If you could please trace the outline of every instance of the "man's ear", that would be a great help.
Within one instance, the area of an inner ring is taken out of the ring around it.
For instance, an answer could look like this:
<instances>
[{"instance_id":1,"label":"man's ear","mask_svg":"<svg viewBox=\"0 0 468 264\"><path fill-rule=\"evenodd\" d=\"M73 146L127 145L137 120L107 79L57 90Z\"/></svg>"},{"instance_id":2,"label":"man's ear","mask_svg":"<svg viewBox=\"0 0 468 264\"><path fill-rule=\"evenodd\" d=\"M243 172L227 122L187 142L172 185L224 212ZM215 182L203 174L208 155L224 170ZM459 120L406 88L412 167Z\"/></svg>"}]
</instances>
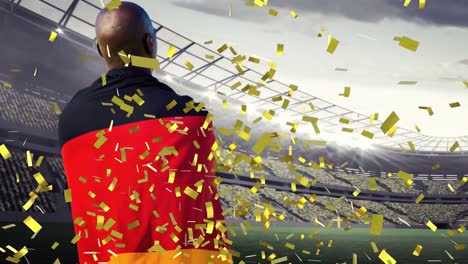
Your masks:
<instances>
[{"instance_id":1,"label":"man's ear","mask_svg":"<svg viewBox=\"0 0 468 264\"><path fill-rule=\"evenodd\" d=\"M155 57L156 53L155 47L155 43L156 39L150 34L147 34L145 40L145 50L151 57Z\"/></svg>"},{"instance_id":2,"label":"man's ear","mask_svg":"<svg viewBox=\"0 0 468 264\"><path fill-rule=\"evenodd\" d=\"M101 57L103 57L103 56L100 50L100 47L97 41L96 42L96 47L98 52Z\"/></svg>"}]
</instances>

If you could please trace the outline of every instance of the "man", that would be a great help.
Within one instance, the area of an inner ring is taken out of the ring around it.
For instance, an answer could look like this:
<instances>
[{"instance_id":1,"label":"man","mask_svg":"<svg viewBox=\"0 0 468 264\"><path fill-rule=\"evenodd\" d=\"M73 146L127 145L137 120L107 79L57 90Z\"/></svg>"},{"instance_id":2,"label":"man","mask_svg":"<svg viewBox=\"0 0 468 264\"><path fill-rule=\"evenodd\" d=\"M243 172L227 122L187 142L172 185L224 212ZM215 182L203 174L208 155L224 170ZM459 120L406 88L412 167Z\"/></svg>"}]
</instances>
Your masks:
<instances>
[{"instance_id":1,"label":"man","mask_svg":"<svg viewBox=\"0 0 468 264\"><path fill-rule=\"evenodd\" d=\"M138 5L123 1L118 8L101 10L96 21L97 49L106 62L109 71L90 86L78 92L67 105L59 119L59 137L64 166L72 199L71 206L76 236L72 240L78 247L80 263L211 263L233 263L229 251L231 242L227 236L216 186L217 181L214 172L214 152L217 148L210 114L188 96L179 96L171 88L155 79L147 67L155 66L156 48L156 32L146 12Z\"/></svg>"}]
</instances>

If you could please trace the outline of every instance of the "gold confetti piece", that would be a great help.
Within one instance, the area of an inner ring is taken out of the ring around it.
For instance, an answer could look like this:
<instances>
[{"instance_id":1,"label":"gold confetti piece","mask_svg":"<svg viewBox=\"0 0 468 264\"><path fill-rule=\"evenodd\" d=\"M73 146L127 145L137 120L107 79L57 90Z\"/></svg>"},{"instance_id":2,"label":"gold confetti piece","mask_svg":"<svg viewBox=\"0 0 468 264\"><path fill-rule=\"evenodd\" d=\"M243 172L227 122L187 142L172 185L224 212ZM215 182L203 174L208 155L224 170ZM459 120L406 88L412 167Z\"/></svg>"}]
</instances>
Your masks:
<instances>
[{"instance_id":1,"label":"gold confetti piece","mask_svg":"<svg viewBox=\"0 0 468 264\"><path fill-rule=\"evenodd\" d=\"M410 150L413 151L415 151L415 147L412 141L407 142L408 145Z\"/></svg>"},{"instance_id":2,"label":"gold confetti piece","mask_svg":"<svg viewBox=\"0 0 468 264\"><path fill-rule=\"evenodd\" d=\"M383 123L380 128L384 134L388 134L386 133L400 120L396 113L394 112L392 112L386 119Z\"/></svg>"},{"instance_id":3,"label":"gold confetti piece","mask_svg":"<svg viewBox=\"0 0 468 264\"><path fill-rule=\"evenodd\" d=\"M195 190L194 190L188 186L184 189L184 194L185 194L195 200L196 198L197 200L198 194Z\"/></svg>"},{"instance_id":4,"label":"gold confetti piece","mask_svg":"<svg viewBox=\"0 0 468 264\"><path fill-rule=\"evenodd\" d=\"M450 152L454 152L459 146L459 144L456 140L452 146L451 145Z\"/></svg>"},{"instance_id":5,"label":"gold confetti piece","mask_svg":"<svg viewBox=\"0 0 468 264\"><path fill-rule=\"evenodd\" d=\"M423 248L423 246L418 244L417 244L415 249L414 250L412 254L415 256L419 256Z\"/></svg>"},{"instance_id":6,"label":"gold confetti piece","mask_svg":"<svg viewBox=\"0 0 468 264\"><path fill-rule=\"evenodd\" d=\"M54 31L52 31L49 38L49 42L54 42L56 39L58 35L58 33Z\"/></svg>"},{"instance_id":7,"label":"gold confetti piece","mask_svg":"<svg viewBox=\"0 0 468 264\"><path fill-rule=\"evenodd\" d=\"M155 58L149 58L132 55L130 56L131 64L136 67L137 67L153 69L160 69L160 67L159 60Z\"/></svg>"},{"instance_id":8,"label":"gold confetti piece","mask_svg":"<svg viewBox=\"0 0 468 264\"><path fill-rule=\"evenodd\" d=\"M361 193L361 190L357 189L353 192L353 196L356 197Z\"/></svg>"},{"instance_id":9,"label":"gold confetti piece","mask_svg":"<svg viewBox=\"0 0 468 264\"><path fill-rule=\"evenodd\" d=\"M370 139L372 139L374 136L374 134L366 130L363 130L361 134L361 135L366 137Z\"/></svg>"},{"instance_id":10,"label":"gold confetti piece","mask_svg":"<svg viewBox=\"0 0 468 264\"><path fill-rule=\"evenodd\" d=\"M170 110L176 106L177 105L177 101L176 100L172 100L169 104L166 105L166 109L169 110Z\"/></svg>"},{"instance_id":11,"label":"gold confetti piece","mask_svg":"<svg viewBox=\"0 0 468 264\"><path fill-rule=\"evenodd\" d=\"M99 205L99 207L105 211L106 212L108 212L110 209L110 207L103 202L102 201Z\"/></svg>"},{"instance_id":12,"label":"gold confetti piece","mask_svg":"<svg viewBox=\"0 0 468 264\"><path fill-rule=\"evenodd\" d=\"M278 11L274 10L275 9L270 9L269 12L269 14L273 16L277 16L278 15Z\"/></svg>"},{"instance_id":13,"label":"gold confetti piece","mask_svg":"<svg viewBox=\"0 0 468 264\"><path fill-rule=\"evenodd\" d=\"M344 92L343 94L339 94L339 96L348 97L349 97L351 91L351 87L346 87L344 88Z\"/></svg>"},{"instance_id":14,"label":"gold confetti piece","mask_svg":"<svg viewBox=\"0 0 468 264\"><path fill-rule=\"evenodd\" d=\"M449 104L451 108L453 108L460 107L460 103L458 102L453 102L455 103L451 103Z\"/></svg>"},{"instance_id":15,"label":"gold confetti piece","mask_svg":"<svg viewBox=\"0 0 468 264\"><path fill-rule=\"evenodd\" d=\"M195 66L194 67L192 63L189 62L191 61L187 61L186 60L185 65L189 70L193 70L193 69Z\"/></svg>"},{"instance_id":16,"label":"gold confetti piece","mask_svg":"<svg viewBox=\"0 0 468 264\"><path fill-rule=\"evenodd\" d=\"M291 10L290 13L290 14L293 18L297 18L298 16L298 15L295 11Z\"/></svg>"},{"instance_id":17,"label":"gold confetti piece","mask_svg":"<svg viewBox=\"0 0 468 264\"><path fill-rule=\"evenodd\" d=\"M419 9L424 9L426 4L426 0L419 0Z\"/></svg>"},{"instance_id":18,"label":"gold confetti piece","mask_svg":"<svg viewBox=\"0 0 468 264\"><path fill-rule=\"evenodd\" d=\"M404 36L402 37L395 37L394 39L395 41L399 41L399 45L405 48L414 52L416 51L419 45L419 42L408 37Z\"/></svg>"},{"instance_id":19,"label":"gold confetti piece","mask_svg":"<svg viewBox=\"0 0 468 264\"><path fill-rule=\"evenodd\" d=\"M253 0L254 4L260 7L262 7L266 5L268 1L269 0L265 0L265 2L261 0L254 0L254 2Z\"/></svg>"},{"instance_id":20,"label":"gold confetti piece","mask_svg":"<svg viewBox=\"0 0 468 264\"><path fill-rule=\"evenodd\" d=\"M329 34L328 39L328 43L327 52L331 54L333 54L335 51L339 43L339 41L338 40L330 36Z\"/></svg>"},{"instance_id":21,"label":"gold confetti piece","mask_svg":"<svg viewBox=\"0 0 468 264\"><path fill-rule=\"evenodd\" d=\"M434 232L436 232L437 228L438 227L429 220L428 221L426 224L426 226L427 226Z\"/></svg>"},{"instance_id":22,"label":"gold confetti piece","mask_svg":"<svg viewBox=\"0 0 468 264\"><path fill-rule=\"evenodd\" d=\"M458 233L462 233L466 230L465 226L460 226L457 230Z\"/></svg>"},{"instance_id":23,"label":"gold confetti piece","mask_svg":"<svg viewBox=\"0 0 468 264\"><path fill-rule=\"evenodd\" d=\"M28 216L23 222L26 226L36 234L42 229L42 227L35 219L30 216Z\"/></svg>"},{"instance_id":24,"label":"gold confetti piece","mask_svg":"<svg viewBox=\"0 0 468 264\"><path fill-rule=\"evenodd\" d=\"M466 184L468 182L468 178L467 177L463 177L460 181L460 185L462 186Z\"/></svg>"},{"instance_id":25,"label":"gold confetti piece","mask_svg":"<svg viewBox=\"0 0 468 264\"><path fill-rule=\"evenodd\" d=\"M36 167L40 167L44 158L44 156L39 156L39 157L35 164Z\"/></svg>"},{"instance_id":26,"label":"gold confetti piece","mask_svg":"<svg viewBox=\"0 0 468 264\"><path fill-rule=\"evenodd\" d=\"M278 57L283 55L284 49L284 44L277 44L277 50L276 54Z\"/></svg>"},{"instance_id":27,"label":"gold confetti piece","mask_svg":"<svg viewBox=\"0 0 468 264\"><path fill-rule=\"evenodd\" d=\"M421 193L417 198L415 201L416 204L419 204L424 198L425 197L424 194Z\"/></svg>"},{"instance_id":28,"label":"gold confetti piece","mask_svg":"<svg viewBox=\"0 0 468 264\"><path fill-rule=\"evenodd\" d=\"M4 84L3 82L4 88L12 88L12 84L4 82Z\"/></svg>"},{"instance_id":29,"label":"gold confetti piece","mask_svg":"<svg viewBox=\"0 0 468 264\"><path fill-rule=\"evenodd\" d=\"M271 260L271 264L276 264L280 263L285 262L288 260L287 256L283 256L285 257L278 258Z\"/></svg>"},{"instance_id":30,"label":"gold confetti piece","mask_svg":"<svg viewBox=\"0 0 468 264\"><path fill-rule=\"evenodd\" d=\"M417 81L401 81L397 84L402 85L416 85L417 83Z\"/></svg>"},{"instance_id":31,"label":"gold confetti piece","mask_svg":"<svg viewBox=\"0 0 468 264\"><path fill-rule=\"evenodd\" d=\"M57 115L61 115L62 112L57 102L52 102L54 109L55 114Z\"/></svg>"},{"instance_id":32,"label":"gold confetti piece","mask_svg":"<svg viewBox=\"0 0 468 264\"><path fill-rule=\"evenodd\" d=\"M357 255L358 254L353 253L352 256L352 264L358 264Z\"/></svg>"},{"instance_id":33,"label":"gold confetti piece","mask_svg":"<svg viewBox=\"0 0 468 264\"><path fill-rule=\"evenodd\" d=\"M421 131L421 129L415 124L414 123L414 127L419 134Z\"/></svg>"},{"instance_id":34,"label":"gold confetti piece","mask_svg":"<svg viewBox=\"0 0 468 264\"><path fill-rule=\"evenodd\" d=\"M378 253L379 251L379 250L375 242L370 242L372 249L374 253Z\"/></svg>"},{"instance_id":35,"label":"gold confetti piece","mask_svg":"<svg viewBox=\"0 0 468 264\"><path fill-rule=\"evenodd\" d=\"M458 244L454 246L455 250L464 250L465 248L465 244Z\"/></svg>"},{"instance_id":36,"label":"gold confetti piece","mask_svg":"<svg viewBox=\"0 0 468 264\"><path fill-rule=\"evenodd\" d=\"M369 190L375 191L377 190L377 186L376 179L374 177L370 177L368 180L369 186Z\"/></svg>"},{"instance_id":37,"label":"gold confetti piece","mask_svg":"<svg viewBox=\"0 0 468 264\"><path fill-rule=\"evenodd\" d=\"M432 166L432 170L435 170L440 169L441 165L439 164L435 164Z\"/></svg>"},{"instance_id":38,"label":"gold confetti piece","mask_svg":"<svg viewBox=\"0 0 468 264\"><path fill-rule=\"evenodd\" d=\"M59 243L58 242L54 242L52 246L51 247L52 250L55 250L59 245Z\"/></svg>"},{"instance_id":39,"label":"gold confetti piece","mask_svg":"<svg viewBox=\"0 0 468 264\"><path fill-rule=\"evenodd\" d=\"M384 248L379 255L379 259L386 264L396 264L397 262Z\"/></svg>"},{"instance_id":40,"label":"gold confetti piece","mask_svg":"<svg viewBox=\"0 0 468 264\"><path fill-rule=\"evenodd\" d=\"M463 80L462 83L466 86L464 87L468 88L468 80Z\"/></svg>"},{"instance_id":41,"label":"gold confetti piece","mask_svg":"<svg viewBox=\"0 0 468 264\"><path fill-rule=\"evenodd\" d=\"M175 47L171 45L169 48L166 56L168 57L166 58L170 58L169 59L173 57L173 56L177 50L177 48L175 48Z\"/></svg>"},{"instance_id":42,"label":"gold confetti piece","mask_svg":"<svg viewBox=\"0 0 468 264\"><path fill-rule=\"evenodd\" d=\"M6 146L7 145L4 144L0 145L0 154L3 158L4 159L6 160L10 158L11 157L11 153L10 152Z\"/></svg>"},{"instance_id":43,"label":"gold confetti piece","mask_svg":"<svg viewBox=\"0 0 468 264\"><path fill-rule=\"evenodd\" d=\"M72 201L71 190L72 189L65 189L64 191L64 195L65 201L66 203L70 203Z\"/></svg>"},{"instance_id":44,"label":"gold confetti piece","mask_svg":"<svg viewBox=\"0 0 468 264\"><path fill-rule=\"evenodd\" d=\"M121 4L120 0L112 0L108 3L107 8L110 12L111 11L114 9L120 8L119 7Z\"/></svg>"},{"instance_id":45,"label":"gold confetti piece","mask_svg":"<svg viewBox=\"0 0 468 264\"><path fill-rule=\"evenodd\" d=\"M102 86L106 86L107 82L106 74L102 74L101 77L102 82Z\"/></svg>"},{"instance_id":46,"label":"gold confetti piece","mask_svg":"<svg viewBox=\"0 0 468 264\"><path fill-rule=\"evenodd\" d=\"M384 216L380 214L373 214L371 223L370 232L371 235L380 235L382 231L383 225Z\"/></svg>"},{"instance_id":47,"label":"gold confetti piece","mask_svg":"<svg viewBox=\"0 0 468 264\"><path fill-rule=\"evenodd\" d=\"M395 133L397 129L397 126L392 126L388 132L388 134L386 134L390 137L394 137L393 136Z\"/></svg>"},{"instance_id":48,"label":"gold confetti piece","mask_svg":"<svg viewBox=\"0 0 468 264\"><path fill-rule=\"evenodd\" d=\"M129 224L128 225L128 230L134 229L135 228L139 226L140 226L140 224L139 220L135 220L135 221Z\"/></svg>"},{"instance_id":49,"label":"gold confetti piece","mask_svg":"<svg viewBox=\"0 0 468 264\"><path fill-rule=\"evenodd\" d=\"M228 50L228 45L227 44L223 44L222 46L217 49L218 54L219 53L223 53L227 48Z\"/></svg>"}]
</instances>

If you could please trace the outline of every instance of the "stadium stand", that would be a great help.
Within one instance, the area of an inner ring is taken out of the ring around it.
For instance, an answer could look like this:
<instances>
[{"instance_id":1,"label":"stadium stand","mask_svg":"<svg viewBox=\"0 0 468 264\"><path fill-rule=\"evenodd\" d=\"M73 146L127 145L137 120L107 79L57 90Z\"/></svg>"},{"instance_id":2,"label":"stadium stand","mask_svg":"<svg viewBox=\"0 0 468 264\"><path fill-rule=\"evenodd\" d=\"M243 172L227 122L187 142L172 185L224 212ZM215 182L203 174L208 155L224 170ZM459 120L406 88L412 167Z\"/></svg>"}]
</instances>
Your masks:
<instances>
[{"instance_id":1,"label":"stadium stand","mask_svg":"<svg viewBox=\"0 0 468 264\"><path fill-rule=\"evenodd\" d=\"M2 183L0 186L0 211L24 211L23 206L29 199L29 194L35 190L38 185L33 176L37 171L35 168L29 167L26 162L26 152L10 148L11 158L5 160L0 158L0 170L2 177ZM46 193L38 193L38 197L30 210L37 212L55 212L56 208L53 199Z\"/></svg>"},{"instance_id":2,"label":"stadium stand","mask_svg":"<svg viewBox=\"0 0 468 264\"><path fill-rule=\"evenodd\" d=\"M28 126L42 129L48 131L56 131L58 123L58 119L55 113L51 102L41 98L25 93L14 88L10 88L0 87L0 103L2 106L2 111L0 111L0 118L4 120Z\"/></svg>"}]
</instances>

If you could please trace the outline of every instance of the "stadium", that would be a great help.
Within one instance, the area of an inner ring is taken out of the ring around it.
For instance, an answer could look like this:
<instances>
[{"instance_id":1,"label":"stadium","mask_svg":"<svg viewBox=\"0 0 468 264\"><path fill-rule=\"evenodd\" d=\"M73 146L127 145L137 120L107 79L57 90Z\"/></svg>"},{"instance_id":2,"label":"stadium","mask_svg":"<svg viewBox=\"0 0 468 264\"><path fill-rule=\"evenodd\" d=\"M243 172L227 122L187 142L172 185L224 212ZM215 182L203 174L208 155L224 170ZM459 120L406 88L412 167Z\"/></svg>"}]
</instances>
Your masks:
<instances>
[{"instance_id":1,"label":"stadium","mask_svg":"<svg viewBox=\"0 0 468 264\"><path fill-rule=\"evenodd\" d=\"M468 137L442 137L426 135L416 129L398 126L398 115L385 116L362 114L314 96L305 89L276 79L273 61L264 65L246 62L236 69L235 61L245 59L231 47L212 44L209 40L200 44L153 20L157 32L160 69L155 76L181 94L187 94L205 105L214 116L217 140L221 147L217 163L220 199L226 219L235 263L468 263L468 237L465 227L468 221L468 153ZM67 183L57 137L58 115L75 93L95 80L106 69L95 52L94 19L102 7L99 1L81 0L0 0L0 22L2 61L0 72L0 145L4 144L12 156L6 160L2 147L0 198L0 263L77 263L73 226L77 221L71 217L70 206L66 199ZM34 175L39 172L52 187L48 190L38 189L37 179ZM30 216L43 227L35 232L23 222ZM56 33L55 42L48 39L52 32Z\"/></svg>"}]
</instances>

